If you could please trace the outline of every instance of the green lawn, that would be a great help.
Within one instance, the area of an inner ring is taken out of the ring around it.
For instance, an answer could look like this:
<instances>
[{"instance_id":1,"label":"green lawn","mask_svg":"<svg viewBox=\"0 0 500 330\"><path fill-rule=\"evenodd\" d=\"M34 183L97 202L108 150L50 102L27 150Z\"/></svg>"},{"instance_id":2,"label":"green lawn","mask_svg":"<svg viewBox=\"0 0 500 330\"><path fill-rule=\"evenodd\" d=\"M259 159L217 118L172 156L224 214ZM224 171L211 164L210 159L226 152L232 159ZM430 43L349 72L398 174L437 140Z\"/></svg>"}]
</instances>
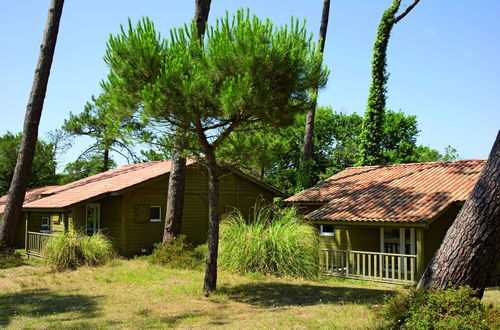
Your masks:
<instances>
[{"instance_id":1,"label":"green lawn","mask_svg":"<svg viewBox=\"0 0 500 330\"><path fill-rule=\"evenodd\" d=\"M25 266L0 271L0 326L11 328L164 328L172 327L191 328L225 327L230 328L314 328L365 329L374 328L377 324L373 311L375 306L382 303L384 295L393 294L399 287L356 281L345 281L333 279L317 282L286 279L266 278L259 276L240 276L223 272L219 274L219 291L207 299L200 293L204 273L200 271L185 271L150 265L145 261L139 260L119 260L99 268L82 268L76 271L52 273L42 266ZM496 304L500 304L500 294L498 290L489 290L484 300Z\"/></svg>"}]
</instances>

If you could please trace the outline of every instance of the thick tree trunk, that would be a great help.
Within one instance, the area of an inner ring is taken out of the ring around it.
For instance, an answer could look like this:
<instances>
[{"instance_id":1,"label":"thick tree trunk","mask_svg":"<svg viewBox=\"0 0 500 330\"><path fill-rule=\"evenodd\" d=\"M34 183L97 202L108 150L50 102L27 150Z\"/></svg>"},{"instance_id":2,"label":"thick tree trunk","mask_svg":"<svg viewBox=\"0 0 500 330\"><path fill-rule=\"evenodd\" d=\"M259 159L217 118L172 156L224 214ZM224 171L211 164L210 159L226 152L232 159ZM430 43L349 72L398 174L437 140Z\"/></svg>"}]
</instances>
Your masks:
<instances>
[{"instance_id":1,"label":"thick tree trunk","mask_svg":"<svg viewBox=\"0 0 500 330\"><path fill-rule=\"evenodd\" d=\"M32 164L38 136L38 129L44 102L52 62L55 49L64 0L52 0L50 5L42 43L31 92L27 107L24 123L22 142L9 192L9 196L5 207L4 216L0 229L0 248L12 248L14 243L15 231L21 212L27 185L30 177Z\"/></svg>"},{"instance_id":2,"label":"thick tree trunk","mask_svg":"<svg viewBox=\"0 0 500 330\"><path fill-rule=\"evenodd\" d=\"M218 211L219 189L219 172L214 153L206 155L208 167L208 178L209 208L209 222L208 245L208 250L206 262L206 269L203 289L206 295L215 290L216 289L217 275L217 262L218 254L219 232L219 218Z\"/></svg>"},{"instance_id":3,"label":"thick tree trunk","mask_svg":"<svg viewBox=\"0 0 500 330\"><path fill-rule=\"evenodd\" d=\"M478 296L482 297L484 290L500 259L500 131L499 131L487 162L472 192L452 225L447 232L441 245L427 267L417 287L445 289L450 286L457 286L468 285L478 291Z\"/></svg>"},{"instance_id":4,"label":"thick tree trunk","mask_svg":"<svg viewBox=\"0 0 500 330\"><path fill-rule=\"evenodd\" d=\"M175 146L174 151L169 178L167 204L165 218L165 225L164 229L163 242L165 242L172 238L181 235L181 229L184 201L185 179L186 159L182 158L178 146Z\"/></svg>"},{"instance_id":5,"label":"thick tree trunk","mask_svg":"<svg viewBox=\"0 0 500 330\"><path fill-rule=\"evenodd\" d=\"M311 174L310 172L311 168L310 163L312 155L313 145L314 123L316 106L318 106L315 99L306 117L305 130L302 149L302 154L301 165L299 171L299 182L297 186L301 190L310 186L311 184ZM330 0L324 0L321 22L319 34L319 41L318 39L321 54L323 53L326 40L326 35L328 26L330 5ZM318 89L317 86L314 92L317 96Z\"/></svg>"},{"instance_id":6,"label":"thick tree trunk","mask_svg":"<svg viewBox=\"0 0 500 330\"><path fill-rule=\"evenodd\" d=\"M168 190L166 211L165 216L165 222L163 240L165 242L172 238L180 235L181 231L184 202L185 179L186 159L181 156L181 141L177 140L174 149L171 167ZM211 0L195 0L195 6L194 19L197 25L198 38L202 39L205 30L210 8Z\"/></svg>"}]
</instances>

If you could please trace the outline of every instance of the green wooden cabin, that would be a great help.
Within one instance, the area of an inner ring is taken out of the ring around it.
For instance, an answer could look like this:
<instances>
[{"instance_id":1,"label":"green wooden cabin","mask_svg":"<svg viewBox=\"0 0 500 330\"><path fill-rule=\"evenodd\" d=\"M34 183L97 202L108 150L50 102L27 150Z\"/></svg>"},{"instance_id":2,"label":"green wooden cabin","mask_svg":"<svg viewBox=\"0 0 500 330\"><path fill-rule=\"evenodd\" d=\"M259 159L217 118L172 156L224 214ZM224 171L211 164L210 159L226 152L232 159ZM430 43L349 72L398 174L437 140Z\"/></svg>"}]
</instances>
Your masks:
<instances>
[{"instance_id":1,"label":"green wooden cabin","mask_svg":"<svg viewBox=\"0 0 500 330\"><path fill-rule=\"evenodd\" d=\"M486 160L467 160L462 161L423 163L348 168L313 187L286 199L287 203L298 205L305 219L317 226L322 249L321 260L325 272L330 275L397 283L414 283L419 279L429 261L441 244L445 235L477 181Z\"/></svg>"},{"instance_id":2,"label":"green wooden cabin","mask_svg":"<svg viewBox=\"0 0 500 330\"><path fill-rule=\"evenodd\" d=\"M62 186L50 187L36 191L35 196L29 191L23 207L23 217L18 233L18 238L24 238L28 253L39 255L44 241L51 235L73 228L91 234L101 231L113 239L121 255L132 256L151 250L154 243L161 242L163 234L170 161L129 165L103 173ZM204 242L207 238L208 226L208 184L206 169L189 159L186 174L184 211L181 231L190 242L196 245ZM221 179L219 213L225 213L237 208L245 215L249 214L258 197L270 201L281 194L278 190L235 169L228 169Z\"/></svg>"}]
</instances>

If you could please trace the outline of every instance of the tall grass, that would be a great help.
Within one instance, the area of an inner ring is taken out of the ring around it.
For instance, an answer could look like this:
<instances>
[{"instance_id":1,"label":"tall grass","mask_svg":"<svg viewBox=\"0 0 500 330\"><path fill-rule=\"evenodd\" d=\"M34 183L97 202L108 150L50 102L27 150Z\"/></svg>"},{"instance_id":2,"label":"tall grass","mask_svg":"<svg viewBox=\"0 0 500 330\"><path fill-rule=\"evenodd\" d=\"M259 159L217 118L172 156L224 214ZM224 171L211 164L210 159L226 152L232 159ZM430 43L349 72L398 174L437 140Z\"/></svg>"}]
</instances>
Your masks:
<instances>
[{"instance_id":1,"label":"tall grass","mask_svg":"<svg viewBox=\"0 0 500 330\"><path fill-rule=\"evenodd\" d=\"M221 268L241 273L260 273L273 275L281 277L285 276L305 278L313 278L318 275L319 267L319 239L315 228L303 221L298 219L295 208L285 208L281 209L271 205L266 205L261 202L257 202L252 215L247 222L239 211L235 211L226 217L222 223L220 231L219 261Z\"/></svg>"},{"instance_id":2,"label":"tall grass","mask_svg":"<svg viewBox=\"0 0 500 330\"><path fill-rule=\"evenodd\" d=\"M93 266L105 263L115 257L116 253L113 245L110 239L101 233L97 233L92 236L88 236L75 231L67 231L69 232L60 233L53 235L45 247L43 253L46 263L55 270L60 271L68 269L74 269L82 265Z\"/></svg>"}]
</instances>

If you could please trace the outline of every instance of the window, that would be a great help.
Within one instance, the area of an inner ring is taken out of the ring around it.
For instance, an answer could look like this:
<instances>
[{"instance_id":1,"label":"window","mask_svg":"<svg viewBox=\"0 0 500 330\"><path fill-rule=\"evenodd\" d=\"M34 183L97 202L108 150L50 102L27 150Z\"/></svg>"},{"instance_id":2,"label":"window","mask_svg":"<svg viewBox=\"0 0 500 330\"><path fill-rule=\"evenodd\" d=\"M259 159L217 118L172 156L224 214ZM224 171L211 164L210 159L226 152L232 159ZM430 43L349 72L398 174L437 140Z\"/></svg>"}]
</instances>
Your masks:
<instances>
[{"instance_id":1,"label":"window","mask_svg":"<svg viewBox=\"0 0 500 330\"><path fill-rule=\"evenodd\" d=\"M320 235L323 236L334 236L334 230L333 225L320 225Z\"/></svg>"},{"instance_id":2,"label":"window","mask_svg":"<svg viewBox=\"0 0 500 330\"><path fill-rule=\"evenodd\" d=\"M161 207L159 206L150 206L149 211L149 218L150 222L161 222Z\"/></svg>"},{"instance_id":3,"label":"window","mask_svg":"<svg viewBox=\"0 0 500 330\"><path fill-rule=\"evenodd\" d=\"M41 220L41 228L44 230L49 230L50 228L50 217L42 217Z\"/></svg>"}]
</instances>

